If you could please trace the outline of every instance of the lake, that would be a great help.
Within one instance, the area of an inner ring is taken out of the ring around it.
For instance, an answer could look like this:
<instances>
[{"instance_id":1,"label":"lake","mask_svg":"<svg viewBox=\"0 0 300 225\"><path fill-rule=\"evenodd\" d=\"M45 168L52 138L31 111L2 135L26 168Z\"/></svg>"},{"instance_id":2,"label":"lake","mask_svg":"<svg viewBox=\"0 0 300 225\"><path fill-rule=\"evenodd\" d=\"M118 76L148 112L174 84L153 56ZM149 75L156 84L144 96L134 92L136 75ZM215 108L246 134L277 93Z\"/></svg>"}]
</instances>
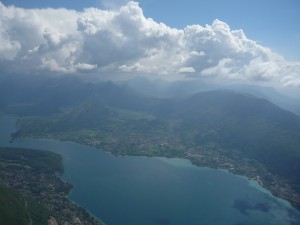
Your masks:
<instances>
[{"instance_id":1,"label":"lake","mask_svg":"<svg viewBox=\"0 0 300 225\"><path fill-rule=\"evenodd\" d=\"M53 140L19 140L9 144L10 134L15 131L16 118L4 116L0 118L0 147L17 147L41 149L59 153L63 156L63 162L65 170L62 179L74 185L69 197L73 201L87 210L108 225L267 225L293 225L300 224L300 213L292 207L285 201L273 196L254 181L250 181L244 177L234 175L222 170L196 167L186 160L180 159L170 159L154 157L135 157L131 156L117 157L99 149L70 142L64 142Z\"/></svg>"}]
</instances>

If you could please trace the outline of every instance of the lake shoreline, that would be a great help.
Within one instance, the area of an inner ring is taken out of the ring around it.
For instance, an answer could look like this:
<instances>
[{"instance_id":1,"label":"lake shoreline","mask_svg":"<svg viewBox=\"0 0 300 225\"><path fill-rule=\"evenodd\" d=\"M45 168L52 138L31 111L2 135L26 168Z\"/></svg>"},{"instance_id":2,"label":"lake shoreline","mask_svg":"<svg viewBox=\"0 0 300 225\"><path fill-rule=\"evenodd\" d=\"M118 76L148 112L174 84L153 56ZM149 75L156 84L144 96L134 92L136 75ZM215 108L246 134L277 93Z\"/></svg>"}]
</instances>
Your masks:
<instances>
[{"instance_id":1,"label":"lake shoreline","mask_svg":"<svg viewBox=\"0 0 300 225\"><path fill-rule=\"evenodd\" d=\"M287 201L291 206L300 211L300 195L296 192L287 184L279 177L274 175L268 171L260 164L254 165L250 164L247 159L239 158L239 161L230 159L225 157L223 159L221 156L217 157L216 156L217 160L211 160L211 158L206 158L205 155L206 153L201 154L193 152L192 154L188 154L186 158L190 160L194 165L201 166L205 166L210 168L219 169L223 169L235 175L245 176L247 179L254 180L263 188L270 192L274 196L283 200Z\"/></svg>"},{"instance_id":2,"label":"lake shoreline","mask_svg":"<svg viewBox=\"0 0 300 225\"><path fill-rule=\"evenodd\" d=\"M58 138L45 138L41 137L37 138L25 138L23 137L21 138L14 139L14 143L10 143L16 145L28 142L27 141L35 143L44 142L46 143L51 141L59 143L59 145L65 146L70 145L70 149L68 151L64 151L60 152L58 148L54 152L60 153L61 155L66 156L81 146L83 146L79 148L88 148L93 147L93 152L102 152L106 155L117 156L117 157L113 157L115 161L119 161L124 157L126 158L130 156L140 156L142 155L124 154L114 154L114 152L106 151L106 149L84 143L79 143L72 140L61 140ZM220 163L220 161L211 161L207 160L215 157L209 156L203 158L203 151L202 155L195 157L195 155L192 155L192 152L188 152L191 154L187 154L181 157L174 157L177 158L187 160L197 168L206 167L210 169L224 170L231 174L242 176L243 179L251 179L255 180L259 183L261 187L266 188L254 178L248 174L246 177L243 173L238 173L238 170L233 170L232 167L233 164ZM79 207L81 207L91 215L92 215L100 221L99 216L94 216L96 215L88 211L85 203L82 204L82 201L71 196L68 196L68 198L71 202ZM161 158L161 156L149 155L145 155L141 158L145 157L148 158L148 157L155 158ZM76 191L82 187L74 185L72 192L76 187ZM165 161L173 157L168 157L162 156L162 157L166 159ZM197 157L205 160L202 161L197 158ZM63 176L59 177L64 180ZM70 181L70 177L66 180ZM88 208L91 209L95 212L93 208ZM119 158L118 156L123 156ZM254 188L258 189L257 187ZM107 222L108 221L106 217Z\"/></svg>"},{"instance_id":3,"label":"lake shoreline","mask_svg":"<svg viewBox=\"0 0 300 225\"><path fill-rule=\"evenodd\" d=\"M88 225L106 225L99 220L99 219L92 215L84 208L70 200L69 197L70 191L75 187L61 178L63 171L56 171L48 169L45 169L41 166L34 166L40 164L34 164L30 162L26 161L22 164L14 163L9 163L17 159L19 154L29 155L30 159L32 161L41 154L47 154L47 157L54 153L48 151L44 151L26 148L6 147L0 147L0 150L8 152L13 152L14 155L9 156L5 158L0 158L0 184L4 185L15 190L26 198L32 199L38 203L42 207L49 211L50 221L51 222L57 221L58 224L66 224L79 225L83 224Z\"/></svg>"},{"instance_id":4,"label":"lake shoreline","mask_svg":"<svg viewBox=\"0 0 300 225\"><path fill-rule=\"evenodd\" d=\"M20 138L14 138L10 141L21 140L52 140L64 142L71 142L86 146L94 147L95 148L111 154L117 157L122 156L133 156L156 157L161 157L169 159L176 158L189 160L192 164L198 167L206 167L212 169L219 169L224 170L234 175L245 177L249 180L253 180L257 182L261 187L269 192L274 196L284 201L286 201L293 207L300 212L300 195L293 191L291 187L283 182L280 178L273 175L260 165L256 168L248 163L248 165L240 165L240 162L244 159L240 158L238 162L218 155L218 160L214 161L212 156L204 156L208 152L203 152L199 153L194 151L188 152L182 157L174 157L155 155L146 155L124 154L117 154L108 150L100 148L96 145L93 145L89 143L81 143L71 140L67 140L52 138L40 137L42 138L26 138L22 137Z\"/></svg>"}]
</instances>

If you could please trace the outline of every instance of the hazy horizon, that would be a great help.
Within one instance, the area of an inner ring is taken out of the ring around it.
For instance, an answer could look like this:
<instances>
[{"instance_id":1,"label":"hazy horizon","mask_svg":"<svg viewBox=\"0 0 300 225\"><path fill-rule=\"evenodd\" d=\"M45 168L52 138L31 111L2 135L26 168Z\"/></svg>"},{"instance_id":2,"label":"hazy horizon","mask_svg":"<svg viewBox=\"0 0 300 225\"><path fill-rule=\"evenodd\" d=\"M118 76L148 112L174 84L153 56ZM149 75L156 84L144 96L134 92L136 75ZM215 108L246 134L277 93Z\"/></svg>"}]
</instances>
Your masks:
<instances>
[{"instance_id":1,"label":"hazy horizon","mask_svg":"<svg viewBox=\"0 0 300 225\"><path fill-rule=\"evenodd\" d=\"M231 84L246 84L275 87L287 93L292 91L294 96L300 93L300 64L299 55L293 53L294 57L287 53L283 54L278 53L284 46L288 49L299 49L299 45L285 45L281 43L274 44L278 35L284 38L279 30L275 30L275 23L279 22L275 19L260 17L264 11L270 16L274 16L281 11L285 17L282 21L290 23L284 28L287 42L290 36L297 37L300 32L295 25L292 29L296 16L294 12L300 5L291 0L284 4L274 3L269 12L266 3L257 8L257 13L259 17L254 19L252 24L248 21L251 15L256 16L254 11L248 12L240 4L233 2L214 7L206 1L196 3L200 10L201 5L212 10L212 15L208 17L209 13L202 10L203 21L208 21L215 17L210 23L199 24L198 19L202 17L191 16L180 22L181 14L176 19L171 12L166 12L167 3L161 4L162 8L155 13L152 7L158 3L144 1L140 3L132 1L102 1L70 4L66 2L47 1L40 3L33 1L12 1L0 1L1 15L0 22L0 57L1 75L25 75L78 76L89 79L110 80L124 80L139 76L143 76L151 80L159 79L171 81L195 79L210 83ZM191 1L186 3L182 9L183 15L188 14L188 10L194 13L195 2ZM263 42L249 38L242 25L254 36L263 38ZM253 34L254 26L261 27L260 20L270 28L265 30L259 29ZM245 12L245 16L233 13L234 9L229 8L235 5L240 12ZM218 15L234 24L232 29L231 24L220 20ZM180 8L174 8L174 12L180 12ZM240 19L240 25L234 23ZM171 24L163 23L163 19ZM269 45L266 41L269 36ZM289 58L295 58L292 62Z\"/></svg>"}]
</instances>

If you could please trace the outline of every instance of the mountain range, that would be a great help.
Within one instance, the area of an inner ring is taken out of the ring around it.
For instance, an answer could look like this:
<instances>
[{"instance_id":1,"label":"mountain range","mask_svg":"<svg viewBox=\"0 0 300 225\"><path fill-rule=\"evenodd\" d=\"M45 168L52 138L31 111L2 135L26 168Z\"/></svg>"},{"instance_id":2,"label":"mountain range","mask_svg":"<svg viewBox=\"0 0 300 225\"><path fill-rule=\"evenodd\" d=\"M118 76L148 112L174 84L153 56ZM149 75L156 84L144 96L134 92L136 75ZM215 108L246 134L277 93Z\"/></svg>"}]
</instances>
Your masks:
<instances>
[{"instance_id":1,"label":"mountain range","mask_svg":"<svg viewBox=\"0 0 300 225\"><path fill-rule=\"evenodd\" d=\"M251 91L241 87L214 87L201 82L192 84L188 82L161 85L144 79L115 83L110 81L98 83L84 82L76 78L55 78L35 79L35 82L25 82L8 78L0 81L0 111L4 114L13 114L19 116L18 129L13 138L54 138L64 140L69 140L98 147L118 155L120 154L177 157L188 157L192 154L212 154L210 159L217 162L211 166L219 167L216 158L221 157L228 158L227 162L232 162L236 155L241 155L240 167L253 161L253 167L258 165L264 169L264 174L270 173L284 183L288 184L294 192L300 196L300 185L299 181L300 167L300 120L299 116L292 112L282 105L276 105L271 96L267 97L261 94L264 89L260 87L251 87ZM290 98L279 94L278 102ZM268 90L263 93L271 93L273 98L277 92ZM180 89L181 95L174 95L175 91ZM14 93L10 90L19 90ZM266 177L264 182L268 182Z\"/></svg>"}]
</instances>

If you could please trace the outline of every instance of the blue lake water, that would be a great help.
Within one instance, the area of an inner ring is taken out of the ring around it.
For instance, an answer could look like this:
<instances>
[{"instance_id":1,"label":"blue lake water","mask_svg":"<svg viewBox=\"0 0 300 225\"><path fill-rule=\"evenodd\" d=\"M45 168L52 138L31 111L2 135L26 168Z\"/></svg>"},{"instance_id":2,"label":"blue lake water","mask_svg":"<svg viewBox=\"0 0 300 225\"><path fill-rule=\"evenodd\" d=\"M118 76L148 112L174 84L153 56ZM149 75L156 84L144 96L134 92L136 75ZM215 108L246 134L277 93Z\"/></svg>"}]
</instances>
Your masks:
<instances>
[{"instance_id":1,"label":"blue lake water","mask_svg":"<svg viewBox=\"0 0 300 225\"><path fill-rule=\"evenodd\" d=\"M73 201L86 209L108 225L268 225L295 225L300 224L300 213L289 205L286 201L273 197L269 192L259 187L257 183L240 176L233 175L225 171L193 166L188 160L175 159L140 157L116 157L101 150L71 142L62 142L54 140L19 140L9 144L10 135L15 129L16 118L3 116L0 120L0 146L20 147L42 149L60 153L63 157L65 171L61 178L71 183L75 186L69 197Z\"/></svg>"}]
</instances>

